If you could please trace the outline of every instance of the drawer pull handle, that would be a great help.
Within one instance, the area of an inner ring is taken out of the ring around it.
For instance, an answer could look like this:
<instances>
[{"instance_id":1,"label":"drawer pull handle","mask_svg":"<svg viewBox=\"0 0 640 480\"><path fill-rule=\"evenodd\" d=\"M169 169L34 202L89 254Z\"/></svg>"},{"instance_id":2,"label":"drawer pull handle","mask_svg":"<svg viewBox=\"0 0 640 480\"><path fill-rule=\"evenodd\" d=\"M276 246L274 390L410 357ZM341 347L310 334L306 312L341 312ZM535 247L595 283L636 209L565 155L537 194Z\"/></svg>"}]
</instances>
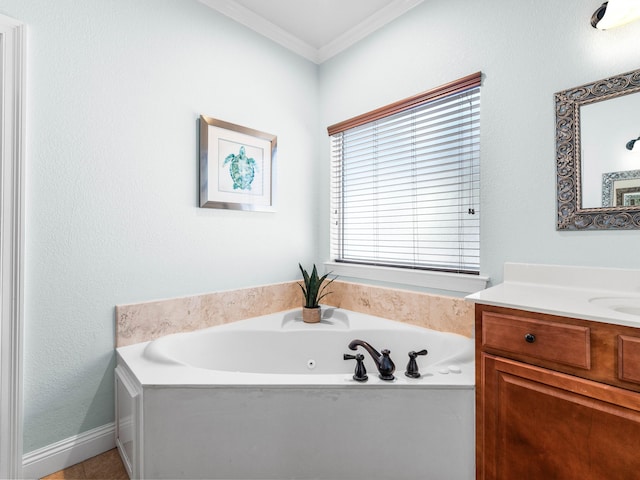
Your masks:
<instances>
[{"instance_id":1,"label":"drawer pull handle","mask_svg":"<svg viewBox=\"0 0 640 480\"><path fill-rule=\"evenodd\" d=\"M536 339L535 335L531 333L527 333L524 337L526 342L529 343L534 343Z\"/></svg>"}]
</instances>

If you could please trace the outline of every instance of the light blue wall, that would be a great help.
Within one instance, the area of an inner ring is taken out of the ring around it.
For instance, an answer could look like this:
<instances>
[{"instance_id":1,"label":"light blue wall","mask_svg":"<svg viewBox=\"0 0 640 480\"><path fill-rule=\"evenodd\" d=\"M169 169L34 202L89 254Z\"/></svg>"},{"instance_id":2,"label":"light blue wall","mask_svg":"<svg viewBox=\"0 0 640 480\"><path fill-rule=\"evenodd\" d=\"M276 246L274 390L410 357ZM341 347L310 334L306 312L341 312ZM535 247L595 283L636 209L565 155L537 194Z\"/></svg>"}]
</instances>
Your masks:
<instances>
[{"instance_id":1,"label":"light blue wall","mask_svg":"<svg viewBox=\"0 0 640 480\"><path fill-rule=\"evenodd\" d=\"M0 12L28 24L27 141L24 408L25 453L113 421L114 305L287 281L298 277L298 260L308 265L316 259L314 208L317 203L316 169L319 162L317 104L317 67L194 0L2 0ZM279 136L277 213L241 212L198 208L198 116L204 114Z\"/></svg>"},{"instance_id":2,"label":"light blue wall","mask_svg":"<svg viewBox=\"0 0 640 480\"><path fill-rule=\"evenodd\" d=\"M428 1L319 68L192 0L2 0L0 13L26 22L29 30L28 69L25 368L25 453L113 421L113 383L114 305L285 281L297 278L297 262L325 261L328 251L328 141L325 126L480 70L485 74L482 90L482 273L500 282L504 261L575 264L640 268L638 257L630 253L640 239L640 232L556 232L553 92L640 67L640 23L609 32L594 31L587 22L600 1L566 0ZM279 155L277 214L197 209L197 115L205 114L278 135Z\"/></svg>"},{"instance_id":3,"label":"light blue wall","mask_svg":"<svg viewBox=\"0 0 640 480\"><path fill-rule=\"evenodd\" d=\"M464 0L426 1L407 14L337 57L323 64L320 70L321 101L320 119L324 127L478 71L483 71L481 110L481 274L490 276L494 284L502 281L503 262L522 262L640 268L640 257L633 253L640 240L640 231L596 232L556 232L555 187L555 130L554 93L640 67L640 22L606 32L593 29L589 22L591 15L602 2L578 0L494 0L488 1ZM323 145L325 158L330 154L326 139ZM328 246L321 244L323 256L328 255ZM328 221L322 237L328 235ZM328 204L328 196L321 205Z\"/></svg>"}]
</instances>

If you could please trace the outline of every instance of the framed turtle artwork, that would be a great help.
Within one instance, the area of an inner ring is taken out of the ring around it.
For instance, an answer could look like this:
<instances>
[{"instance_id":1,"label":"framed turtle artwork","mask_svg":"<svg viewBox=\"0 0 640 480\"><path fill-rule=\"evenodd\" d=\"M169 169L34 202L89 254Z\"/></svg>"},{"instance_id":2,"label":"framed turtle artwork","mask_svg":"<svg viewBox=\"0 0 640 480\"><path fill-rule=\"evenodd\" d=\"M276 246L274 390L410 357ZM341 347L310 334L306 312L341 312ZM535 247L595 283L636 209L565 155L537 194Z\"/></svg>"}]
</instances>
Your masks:
<instances>
[{"instance_id":1,"label":"framed turtle artwork","mask_svg":"<svg viewBox=\"0 0 640 480\"><path fill-rule=\"evenodd\" d=\"M274 198L275 192L277 136L213 118L200 115L200 147L199 152L200 174L200 207L256 211L275 211Z\"/></svg>"}]
</instances>

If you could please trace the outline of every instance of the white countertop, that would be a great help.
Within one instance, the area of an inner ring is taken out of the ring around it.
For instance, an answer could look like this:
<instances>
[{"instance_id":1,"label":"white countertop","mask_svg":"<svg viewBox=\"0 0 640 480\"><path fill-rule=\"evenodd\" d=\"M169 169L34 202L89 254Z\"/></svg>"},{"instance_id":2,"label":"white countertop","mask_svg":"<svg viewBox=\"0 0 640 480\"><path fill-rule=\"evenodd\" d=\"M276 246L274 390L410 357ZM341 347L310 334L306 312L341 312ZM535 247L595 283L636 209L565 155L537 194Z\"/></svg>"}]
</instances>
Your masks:
<instances>
[{"instance_id":1,"label":"white countertop","mask_svg":"<svg viewBox=\"0 0 640 480\"><path fill-rule=\"evenodd\" d=\"M519 309L640 328L640 270L524 264L506 263L505 268L504 283L470 295L465 298L475 303Z\"/></svg>"}]
</instances>

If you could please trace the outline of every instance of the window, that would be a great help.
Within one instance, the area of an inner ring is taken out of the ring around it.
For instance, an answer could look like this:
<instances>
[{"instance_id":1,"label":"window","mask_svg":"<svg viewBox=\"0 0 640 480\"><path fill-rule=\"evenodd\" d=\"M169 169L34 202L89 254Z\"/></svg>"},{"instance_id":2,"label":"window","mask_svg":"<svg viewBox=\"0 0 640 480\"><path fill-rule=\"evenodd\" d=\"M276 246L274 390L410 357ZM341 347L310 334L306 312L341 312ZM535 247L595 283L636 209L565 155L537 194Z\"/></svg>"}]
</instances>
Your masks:
<instances>
[{"instance_id":1,"label":"window","mask_svg":"<svg viewBox=\"0 0 640 480\"><path fill-rule=\"evenodd\" d=\"M479 172L480 88L481 74L477 73L416 96L332 126L328 128L332 143L332 182L331 253L333 261L360 264L475 274L479 274Z\"/></svg>"}]
</instances>

